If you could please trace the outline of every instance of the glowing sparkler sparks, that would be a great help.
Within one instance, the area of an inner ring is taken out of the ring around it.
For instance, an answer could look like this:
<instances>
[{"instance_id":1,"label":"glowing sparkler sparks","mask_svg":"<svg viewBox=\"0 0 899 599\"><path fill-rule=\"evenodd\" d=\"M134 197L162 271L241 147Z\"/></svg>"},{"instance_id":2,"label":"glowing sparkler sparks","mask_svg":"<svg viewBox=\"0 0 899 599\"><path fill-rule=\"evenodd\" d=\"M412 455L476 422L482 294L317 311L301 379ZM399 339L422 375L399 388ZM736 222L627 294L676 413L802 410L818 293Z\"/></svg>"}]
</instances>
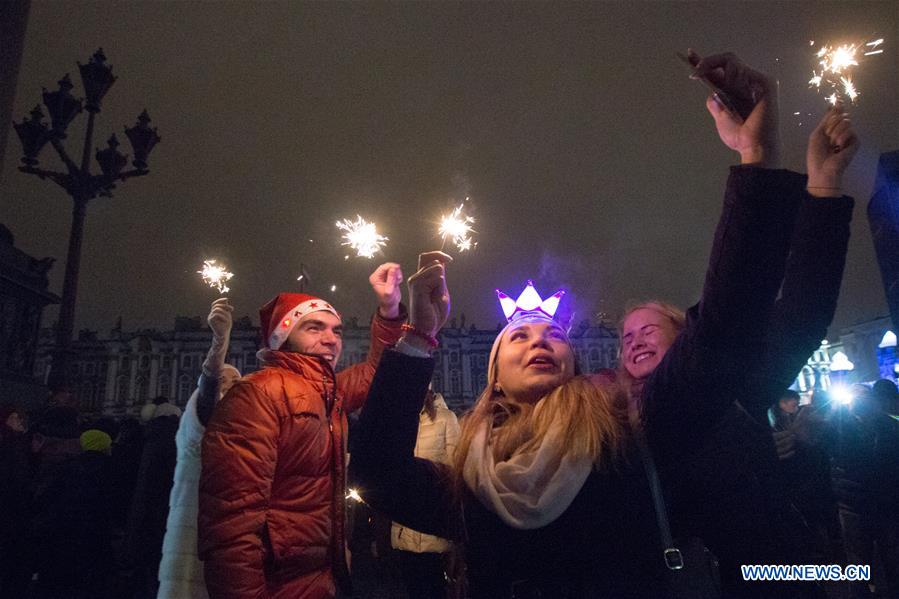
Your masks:
<instances>
[{"instance_id":1,"label":"glowing sparkler sparks","mask_svg":"<svg viewBox=\"0 0 899 599\"><path fill-rule=\"evenodd\" d=\"M883 49L878 47L884 42L883 38L864 43L852 43L835 46L824 44L815 53L820 71L814 69L809 83L809 87L815 87L819 92L823 89L832 93L826 97L828 102L835 105L842 96L853 102L860 94L852 79L851 75L854 68L859 66L859 61L864 57L882 53Z\"/></svg>"},{"instance_id":2,"label":"glowing sparkler sparks","mask_svg":"<svg viewBox=\"0 0 899 599\"><path fill-rule=\"evenodd\" d=\"M445 243L447 238L451 238L453 242L460 251L470 250L472 246L472 240L470 235L475 232L470 225L475 221L473 217L465 215L463 211L465 204L461 204L448 215L442 216L438 231L438 235L442 237Z\"/></svg>"},{"instance_id":3,"label":"glowing sparkler sparks","mask_svg":"<svg viewBox=\"0 0 899 599\"><path fill-rule=\"evenodd\" d=\"M356 251L359 257L371 258L386 245L387 237L378 234L376 224L365 221L361 216L357 215L356 221L352 221L345 219L336 223L337 228L344 231L342 245L347 245Z\"/></svg>"},{"instance_id":4,"label":"glowing sparkler sparks","mask_svg":"<svg viewBox=\"0 0 899 599\"><path fill-rule=\"evenodd\" d=\"M346 495L346 499L351 499L362 504L363 500L357 489L350 488L348 494Z\"/></svg>"},{"instance_id":5,"label":"glowing sparkler sparks","mask_svg":"<svg viewBox=\"0 0 899 599\"><path fill-rule=\"evenodd\" d=\"M217 260L212 259L205 260L202 270L196 272L201 274L203 281L211 287L218 289L219 293L226 293L231 290L225 283L233 277L233 273L227 271L223 264L217 264Z\"/></svg>"},{"instance_id":6,"label":"glowing sparkler sparks","mask_svg":"<svg viewBox=\"0 0 899 599\"><path fill-rule=\"evenodd\" d=\"M844 87L844 93L853 103L858 94L852 81L846 77L842 77L841 81Z\"/></svg>"}]
</instances>

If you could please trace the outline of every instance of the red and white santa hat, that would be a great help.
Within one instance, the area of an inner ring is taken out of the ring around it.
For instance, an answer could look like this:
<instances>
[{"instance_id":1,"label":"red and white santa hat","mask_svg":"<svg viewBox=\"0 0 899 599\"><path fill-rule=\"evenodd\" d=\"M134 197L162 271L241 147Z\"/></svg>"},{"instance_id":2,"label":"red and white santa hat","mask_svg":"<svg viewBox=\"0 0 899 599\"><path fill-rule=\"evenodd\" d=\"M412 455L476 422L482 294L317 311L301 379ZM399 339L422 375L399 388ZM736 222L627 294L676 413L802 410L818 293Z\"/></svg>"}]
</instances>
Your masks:
<instances>
[{"instance_id":1,"label":"red and white santa hat","mask_svg":"<svg viewBox=\"0 0 899 599\"><path fill-rule=\"evenodd\" d=\"M281 347L295 326L308 314L319 311L330 312L339 319L341 318L338 312L327 302L319 298L304 293L280 293L260 309L260 320L263 343L269 349L276 350Z\"/></svg>"}]
</instances>

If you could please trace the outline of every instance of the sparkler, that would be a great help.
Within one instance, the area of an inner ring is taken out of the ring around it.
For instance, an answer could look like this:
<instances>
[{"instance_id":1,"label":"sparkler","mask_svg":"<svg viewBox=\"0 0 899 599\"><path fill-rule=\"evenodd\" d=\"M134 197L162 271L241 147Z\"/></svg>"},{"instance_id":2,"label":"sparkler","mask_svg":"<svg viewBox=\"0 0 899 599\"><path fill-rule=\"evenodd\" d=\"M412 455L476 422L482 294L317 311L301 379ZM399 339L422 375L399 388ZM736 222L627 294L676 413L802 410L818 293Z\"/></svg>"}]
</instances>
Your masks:
<instances>
[{"instance_id":1,"label":"sparkler","mask_svg":"<svg viewBox=\"0 0 899 599\"><path fill-rule=\"evenodd\" d=\"M211 287L218 289L219 293L224 294L231 291L225 282L229 280L233 277L233 273L227 271L225 265L217 263L216 259L204 260L203 269L196 273L201 274L203 281Z\"/></svg>"},{"instance_id":2,"label":"sparkler","mask_svg":"<svg viewBox=\"0 0 899 599\"><path fill-rule=\"evenodd\" d=\"M378 234L377 229L375 224L364 220L361 216L357 215L356 221L352 221L345 219L336 223L337 228L345 232L342 235L343 240L342 245L347 245L356 251L359 257L371 258L386 245L387 237Z\"/></svg>"},{"instance_id":3,"label":"sparkler","mask_svg":"<svg viewBox=\"0 0 899 599\"><path fill-rule=\"evenodd\" d=\"M346 499L351 499L362 504L363 500L357 489L350 488L348 494L346 495Z\"/></svg>"},{"instance_id":4,"label":"sparkler","mask_svg":"<svg viewBox=\"0 0 899 599\"><path fill-rule=\"evenodd\" d=\"M475 232L470 225L475 221L473 217L464 214L464 203L453 210L450 214L442 216L438 231L438 235L442 237L445 245L447 237L451 238L453 242L461 252L472 249L472 239L470 235Z\"/></svg>"},{"instance_id":5,"label":"sparkler","mask_svg":"<svg viewBox=\"0 0 899 599\"><path fill-rule=\"evenodd\" d=\"M884 51L879 46L884 42L883 38L864 43L853 43L834 46L825 44L820 47L815 54L821 72L814 68L811 78L808 83L810 87L816 88L819 92L823 89L831 92L826 98L828 102L835 105L843 96L853 103L860 94L852 78L852 73L854 69L864 57L880 54ZM812 40L809 45L815 45Z\"/></svg>"}]
</instances>

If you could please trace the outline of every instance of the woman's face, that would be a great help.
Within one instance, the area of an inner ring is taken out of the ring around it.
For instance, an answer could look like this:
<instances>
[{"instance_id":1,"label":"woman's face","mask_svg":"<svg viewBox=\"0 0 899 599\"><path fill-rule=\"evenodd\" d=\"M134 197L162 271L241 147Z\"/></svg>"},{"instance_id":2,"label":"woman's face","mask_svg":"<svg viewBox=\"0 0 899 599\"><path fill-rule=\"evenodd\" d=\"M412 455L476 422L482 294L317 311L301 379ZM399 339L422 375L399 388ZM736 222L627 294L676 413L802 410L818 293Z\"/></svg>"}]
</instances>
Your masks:
<instances>
[{"instance_id":1,"label":"woman's face","mask_svg":"<svg viewBox=\"0 0 899 599\"><path fill-rule=\"evenodd\" d=\"M641 308L634 311L626 317L622 327L621 348L621 358L623 366L631 376L638 380L646 378L654 371L677 337L677 331L674 325L668 317L651 308Z\"/></svg>"},{"instance_id":2,"label":"woman's face","mask_svg":"<svg viewBox=\"0 0 899 599\"><path fill-rule=\"evenodd\" d=\"M521 402L535 402L552 390L571 379L574 374L574 355L566 334L562 328L553 323L543 321L525 322L512 325L504 332L496 358L497 383L505 395Z\"/></svg>"}]
</instances>

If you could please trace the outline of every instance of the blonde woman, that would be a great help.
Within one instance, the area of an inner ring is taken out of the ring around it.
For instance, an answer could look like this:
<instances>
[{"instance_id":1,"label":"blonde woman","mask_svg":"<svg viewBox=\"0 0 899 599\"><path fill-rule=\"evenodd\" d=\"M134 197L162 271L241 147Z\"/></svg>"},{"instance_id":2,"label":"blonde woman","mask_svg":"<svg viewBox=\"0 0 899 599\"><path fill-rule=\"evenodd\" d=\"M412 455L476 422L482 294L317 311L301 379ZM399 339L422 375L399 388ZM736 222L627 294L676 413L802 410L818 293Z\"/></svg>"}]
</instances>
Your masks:
<instances>
[{"instance_id":1,"label":"blonde woman","mask_svg":"<svg viewBox=\"0 0 899 599\"><path fill-rule=\"evenodd\" d=\"M450 303L445 280L446 257L434 252L420 256L419 272L410 278L410 326L394 351L386 352L378 368L362 418L353 467L365 501L407 526L464 543L471 597L660 598L677 596L669 583L675 564L666 565L647 480L626 415L626 399L613 387L597 385L577 372L571 340L542 303L517 303L508 324L496 338L489 359L487 384L470 414L463 419L461 439L452 468L413 457L420 402L432 373L435 336L447 318ZM641 406L634 419L653 452L664 484L676 471L680 459L704 441L710 424L722 419L733 401L729 390L746 382L745 364L750 363L766 331L784 275L796 203L804 181L767 163L766 143L777 131L769 82L728 54L707 59L734 78L719 82L724 90L751 106L751 111L729 129L718 131L726 144L740 151L742 164L731 171L700 302L688 312L682 331L667 341L666 354L646 382Z\"/></svg>"}]
</instances>

